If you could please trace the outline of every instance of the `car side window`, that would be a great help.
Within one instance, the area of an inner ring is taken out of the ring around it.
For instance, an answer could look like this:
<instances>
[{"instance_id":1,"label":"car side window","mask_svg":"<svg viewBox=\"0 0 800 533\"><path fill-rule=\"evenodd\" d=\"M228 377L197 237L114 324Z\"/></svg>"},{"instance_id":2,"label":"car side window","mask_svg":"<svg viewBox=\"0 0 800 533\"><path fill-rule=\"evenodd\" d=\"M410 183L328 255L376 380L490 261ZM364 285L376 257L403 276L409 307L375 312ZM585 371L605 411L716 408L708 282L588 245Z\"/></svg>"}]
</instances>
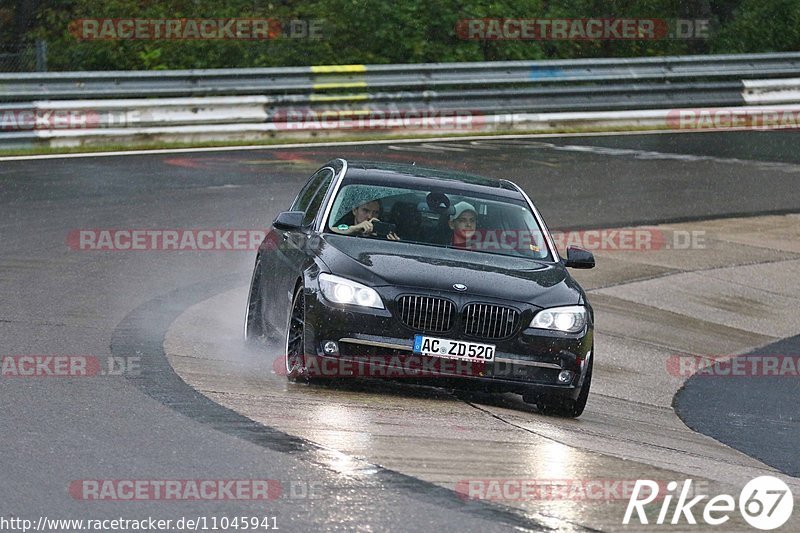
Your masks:
<instances>
[{"instance_id":1,"label":"car side window","mask_svg":"<svg viewBox=\"0 0 800 533\"><path fill-rule=\"evenodd\" d=\"M312 199L327 175L329 180L333 172L328 168L323 168L316 173L309 179L307 183L297 196L290 209L293 211L302 211L306 212L310 204Z\"/></svg>"},{"instance_id":2,"label":"car side window","mask_svg":"<svg viewBox=\"0 0 800 533\"><path fill-rule=\"evenodd\" d=\"M326 194L333 177L333 171L329 169L324 169L319 173L320 179L316 189L311 197L309 202L305 210L305 216L302 224L306 226L312 223L316 216L323 200Z\"/></svg>"}]
</instances>

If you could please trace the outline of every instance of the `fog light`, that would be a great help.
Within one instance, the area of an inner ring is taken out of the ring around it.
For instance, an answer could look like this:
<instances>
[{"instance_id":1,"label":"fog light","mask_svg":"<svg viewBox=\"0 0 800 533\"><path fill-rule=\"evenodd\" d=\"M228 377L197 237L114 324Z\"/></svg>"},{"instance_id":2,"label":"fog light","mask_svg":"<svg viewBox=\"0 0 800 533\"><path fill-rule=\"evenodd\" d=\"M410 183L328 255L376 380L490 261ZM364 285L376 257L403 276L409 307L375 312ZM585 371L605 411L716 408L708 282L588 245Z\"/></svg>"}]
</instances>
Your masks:
<instances>
[{"instance_id":1,"label":"fog light","mask_svg":"<svg viewBox=\"0 0 800 533\"><path fill-rule=\"evenodd\" d=\"M323 346L323 350L325 354L330 355L338 353L338 346L336 342L332 341L326 341Z\"/></svg>"},{"instance_id":2,"label":"fog light","mask_svg":"<svg viewBox=\"0 0 800 533\"><path fill-rule=\"evenodd\" d=\"M574 376L574 372L569 370L564 370L559 373L558 377L558 381L561 383L567 383L571 382Z\"/></svg>"}]
</instances>

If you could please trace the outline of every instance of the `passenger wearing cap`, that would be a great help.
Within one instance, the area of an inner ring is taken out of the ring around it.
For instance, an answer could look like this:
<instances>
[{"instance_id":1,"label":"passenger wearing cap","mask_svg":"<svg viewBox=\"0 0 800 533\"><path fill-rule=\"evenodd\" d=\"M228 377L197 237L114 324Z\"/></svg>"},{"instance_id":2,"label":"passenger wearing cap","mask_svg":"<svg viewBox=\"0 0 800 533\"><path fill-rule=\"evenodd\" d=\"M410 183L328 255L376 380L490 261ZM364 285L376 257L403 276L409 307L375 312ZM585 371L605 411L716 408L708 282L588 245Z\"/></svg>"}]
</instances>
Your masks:
<instances>
[{"instance_id":1,"label":"passenger wearing cap","mask_svg":"<svg viewBox=\"0 0 800 533\"><path fill-rule=\"evenodd\" d=\"M468 240L472 238L476 233L477 219L477 213L474 207L470 203L462 201L455 204L455 211L450 217L448 224L453 233L450 245L464 247Z\"/></svg>"}]
</instances>

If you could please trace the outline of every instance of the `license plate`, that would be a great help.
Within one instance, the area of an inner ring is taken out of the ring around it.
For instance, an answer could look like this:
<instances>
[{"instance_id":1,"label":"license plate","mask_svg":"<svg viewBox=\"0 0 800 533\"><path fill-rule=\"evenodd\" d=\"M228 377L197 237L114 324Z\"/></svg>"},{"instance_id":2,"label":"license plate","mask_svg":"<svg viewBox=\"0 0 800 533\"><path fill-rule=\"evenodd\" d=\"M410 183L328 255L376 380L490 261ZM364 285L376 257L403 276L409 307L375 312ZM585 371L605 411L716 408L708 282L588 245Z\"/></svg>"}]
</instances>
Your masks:
<instances>
[{"instance_id":1,"label":"license plate","mask_svg":"<svg viewBox=\"0 0 800 533\"><path fill-rule=\"evenodd\" d=\"M493 361L495 352L495 345L467 342L431 337L420 335L415 335L414 342L413 353L418 354L445 358L466 360L480 362Z\"/></svg>"}]
</instances>

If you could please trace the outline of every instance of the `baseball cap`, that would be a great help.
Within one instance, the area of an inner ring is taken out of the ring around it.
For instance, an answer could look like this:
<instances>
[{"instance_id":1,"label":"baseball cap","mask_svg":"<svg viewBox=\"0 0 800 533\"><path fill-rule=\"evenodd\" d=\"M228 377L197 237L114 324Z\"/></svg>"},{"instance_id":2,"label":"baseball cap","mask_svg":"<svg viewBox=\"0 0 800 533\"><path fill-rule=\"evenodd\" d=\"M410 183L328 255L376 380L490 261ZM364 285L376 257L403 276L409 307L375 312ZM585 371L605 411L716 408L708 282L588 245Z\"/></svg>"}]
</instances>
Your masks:
<instances>
[{"instance_id":1,"label":"baseball cap","mask_svg":"<svg viewBox=\"0 0 800 533\"><path fill-rule=\"evenodd\" d=\"M463 212L467 211L471 211L477 214L476 210L470 203L462 201L454 205L455 211L450 217L450 221L457 219Z\"/></svg>"}]
</instances>

